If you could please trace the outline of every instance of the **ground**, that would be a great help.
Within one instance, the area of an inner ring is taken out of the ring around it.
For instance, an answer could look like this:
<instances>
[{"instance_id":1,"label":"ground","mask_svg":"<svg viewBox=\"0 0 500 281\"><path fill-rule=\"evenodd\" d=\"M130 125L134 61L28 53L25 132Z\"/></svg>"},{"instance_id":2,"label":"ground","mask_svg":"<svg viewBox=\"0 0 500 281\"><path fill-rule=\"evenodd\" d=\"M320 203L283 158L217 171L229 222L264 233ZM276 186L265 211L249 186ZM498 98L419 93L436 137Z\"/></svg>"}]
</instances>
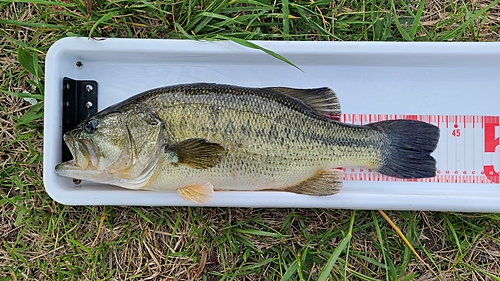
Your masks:
<instances>
[{"instance_id":1,"label":"ground","mask_svg":"<svg viewBox=\"0 0 500 281\"><path fill-rule=\"evenodd\" d=\"M500 214L404 211L384 211L399 228L427 265L420 262L380 212L324 209L276 209L86 206L67 206L56 203L44 191L42 180L43 96L43 68L46 51L56 40L67 36L205 39L236 38L270 40L438 41L500 41L500 1L436 1L273 1L260 0L228 1L199 0L185 1L42 1L16 1L2 0L0 6L0 202L0 280L318 280L500 280Z\"/></svg>"}]
</instances>

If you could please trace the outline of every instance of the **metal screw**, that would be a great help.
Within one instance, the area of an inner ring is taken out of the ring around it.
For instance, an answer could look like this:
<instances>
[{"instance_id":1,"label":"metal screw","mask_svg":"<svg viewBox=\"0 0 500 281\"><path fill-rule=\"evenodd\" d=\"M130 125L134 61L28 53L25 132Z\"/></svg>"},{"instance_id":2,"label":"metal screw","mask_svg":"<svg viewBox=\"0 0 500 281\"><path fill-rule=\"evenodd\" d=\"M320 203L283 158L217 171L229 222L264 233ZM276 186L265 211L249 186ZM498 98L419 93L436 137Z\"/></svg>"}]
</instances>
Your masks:
<instances>
[{"instance_id":1,"label":"metal screw","mask_svg":"<svg viewBox=\"0 0 500 281\"><path fill-rule=\"evenodd\" d=\"M87 101L85 105L86 105L87 109L90 109L93 105L91 101Z\"/></svg>"},{"instance_id":2,"label":"metal screw","mask_svg":"<svg viewBox=\"0 0 500 281\"><path fill-rule=\"evenodd\" d=\"M85 88L88 93L89 93L93 91L93 86L90 84L86 84Z\"/></svg>"}]
</instances>

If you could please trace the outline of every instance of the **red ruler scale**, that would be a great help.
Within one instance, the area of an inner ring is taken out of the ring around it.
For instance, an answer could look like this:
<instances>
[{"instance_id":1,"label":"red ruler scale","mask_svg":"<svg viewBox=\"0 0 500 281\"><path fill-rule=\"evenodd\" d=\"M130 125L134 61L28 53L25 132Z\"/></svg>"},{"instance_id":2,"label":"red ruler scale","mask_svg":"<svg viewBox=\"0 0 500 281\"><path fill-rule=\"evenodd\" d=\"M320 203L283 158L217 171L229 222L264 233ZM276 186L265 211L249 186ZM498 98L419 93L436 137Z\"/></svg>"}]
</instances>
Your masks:
<instances>
[{"instance_id":1,"label":"red ruler scale","mask_svg":"<svg viewBox=\"0 0 500 281\"><path fill-rule=\"evenodd\" d=\"M500 116L434 115L406 115L384 114L344 114L340 116L340 121L345 123L362 125L385 120L402 119L418 120L436 125L440 128L440 138L437 148L432 154L437 161L437 177L421 179L399 179L386 176L365 168L344 168L344 180L367 181L404 181L427 182L459 183L500 184L500 148Z\"/></svg>"}]
</instances>

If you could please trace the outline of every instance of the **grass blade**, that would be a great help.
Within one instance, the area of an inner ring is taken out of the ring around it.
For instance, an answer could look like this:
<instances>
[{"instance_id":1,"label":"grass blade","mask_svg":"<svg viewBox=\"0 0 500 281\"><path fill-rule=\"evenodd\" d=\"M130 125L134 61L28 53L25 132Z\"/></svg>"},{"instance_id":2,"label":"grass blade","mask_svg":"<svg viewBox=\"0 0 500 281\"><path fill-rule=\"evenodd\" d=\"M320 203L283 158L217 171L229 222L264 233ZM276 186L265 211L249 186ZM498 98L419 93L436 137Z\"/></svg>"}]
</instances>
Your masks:
<instances>
[{"instance_id":1,"label":"grass blade","mask_svg":"<svg viewBox=\"0 0 500 281\"><path fill-rule=\"evenodd\" d=\"M385 251L384 242L382 237L382 233L379 225L378 220L376 216L374 211L371 211L372 216L374 223L377 235L378 240L380 244L380 248L382 253L382 257L383 257L386 274L386 280L389 280L389 276L387 264L387 256Z\"/></svg>"},{"instance_id":2,"label":"grass blade","mask_svg":"<svg viewBox=\"0 0 500 281\"><path fill-rule=\"evenodd\" d=\"M393 13L394 21L398 30L402 36L406 41L413 41L413 39L402 26L399 20L395 6L394 0L390 0L391 8L391 9Z\"/></svg>"},{"instance_id":3,"label":"grass blade","mask_svg":"<svg viewBox=\"0 0 500 281\"><path fill-rule=\"evenodd\" d=\"M463 254L462 249L462 247L459 241L457 234L453 225L450 221L447 215L446 214L443 216L445 224L447 225L450 231L454 241L455 242L460 255L462 255Z\"/></svg>"},{"instance_id":4,"label":"grass blade","mask_svg":"<svg viewBox=\"0 0 500 281\"><path fill-rule=\"evenodd\" d=\"M0 2L13 3L11 2L22 3L30 3L42 5L51 5L56 6L69 7L74 5L70 3L66 3L59 1L55 1L37 0L0 0Z\"/></svg>"},{"instance_id":5,"label":"grass blade","mask_svg":"<svg viewBox=\"0 0 500 281\"><path fill-rule=\"evenodd\" d=\"M414 39L420 25L421 25L420 21L423 11L426 0L421 0L419 4L417 12L415 16L411 27L409 36L413 39Z\"/></svg>"},{"instance_id":6,"label":"grass blade","mask_svg":"<svg viewBox=\"0 0 500 281\"><path fill-rule=\"evenodd\" d=\"M263 51L269 55L273 56L273 57L282 61L294 67L303 72L303 70L287 59L281 55L278 54L268 49L262 47L254 43L240 38L231 37L219 36L225 39L226 39L246 47Z\"/></svg>"},{"instance_id":7,"label":"grass blade","mask_svg":"<svg viewBox=\"0 0 500 281\"><path fill-rule=\"evenodd\" d=\"M472 270L478 271L479 272L487 276L493 280L498 281L500 281L500 277L490 273L482 269L478 268L475 267L467 264L464 264L464 266Z\"/></svg>"},{"instance_id":8,"label":"grass blade","mask_svg":"<svg viewBox=\"0 0 500 281\"><path fill-rule=\"evenodd\" d=\"M287 0L283 0L282 3L283 22L283 32L285 36L285 40L288 40L289 36L288 38L290 28L289 19L290 12L289 11L289 1Z\"/></svg>"},{"instance_id":9,"label":"grass blade","mask_svg":"<svg viewBox=\"0 0 500 281\"><path fill-rule=\"evenodd\" d=\"M93 35L93 33L95 30L99 25L100 24L107 21L116 16L119 12L120 11L114 11L106 14L95 22L93 26L91 28L88 36L90 39Z\"/></svg>"},{"instance_id":10,"label":"grass blade","mask_svg":"<svg viewBox=\"0 0 500 281\"><path fill-rule=\"evenodd\" d=\"M481 15L483 14L493 7L500 3L500 0L496 0L494 1L493 1L485 7L474 14L468 19L458 27L449 32L442 37L441 40L444 41L452 39L455 35L463 30L472 22Z\"/></svg>"},{"instance_id":11,"label":"grass blade","mask_svg":"<svg viewBox=\"0 0 500 281\"><path fill-rule=\"evenodd\" d=\"M360 273L353 270L349 270L349 272L357 278L357 280L368 281L380 281L379 279L373 278Z\"/></svg>"},{"instance_id":12,"label":"grass blade","mask_svg":"<svg viewBox=\"0 0 500 281\"><path fill-rule=\"evenodd\" d=\"M292 262L286 270L282 277L281 277L280 281L294 280L291 278L296 271L297 271L298 265L296 260Z\"/></svg>"},{"instance_id":13,"label":"grass blade","mask_svg":"<svg viewBox=\"0 0 500 281\"><path fill-rule=\"evenodd\" d=\"M101 207L63 206L52 200L43 188L42 176L43 164L43 73L44 59L51 45L59 39L69 36L88 36L93 26L92 35L113 38L171 38L199 40L220 40L222 36L244 39L281 54L301 67L305 67L287 52L279 52L269 45L252 40L338 41L408 41L405 34L414 41L500 41L500 20L497 0L461 1L392 1L330 1L198 0L180 1L0 0L0 160L0 261L0 280L78 279L101 280L148 280L152 279L235 280L247 279L292 281L317 280L322 270L326 280L394 280L440 279L427 274L429 270L421 265L412 251L376 212L357 211L350 241L345 240L352 212L348 210L289 208L278 209L154 207ZM408 241L419 246L417 252L443 279L478 280L499 280L500 214L488 214L393 211L390 218L399 218ZM100 74L74 68L69 64L69 74L82 78ZM295 70L260 50L250 50L276 64ZM340 83L334 72L344 70L342 64L332 70L331 83ZM88 16L85 4L93 2L92 15ZM312 78L310 87L322 80ZM354 73L355 81L364 78ZM204 260L203 251L207 252L205 269ZM493 77L497 68L491 67ZM400 17L395 23L394 14Z\"/></svg>"},{"instance_id":14,"label":"grass blade","mask_svg":"<svg viewBox=\"0 0 500 281\"><path fill-rule=\"evenodd\" d=\"M49 24L41 23L26 22L22 21L12 20L0 19L0 25L13 25L31 27L37 28L54 29L60 29L65 27L65 26Z\"/></svg>"},{"instance_id":15,"label":"grass blade","mask_svg":"<svg viewBox=\"0 0 500 281\"><path fill-rule=\"evenodd\" d=\"M192 36L188 34L185 30L178 22L174 22L174 25L177 30L183 35L187 38L193 40L195 40Z\"/></svg>"},{"instance_id":16,"label":"grass blade","mask_svg":"<svg viewBox=\"0 0 500 281\"><path fill-rule=\"evenodd\" d=\"M41 77L39 76L44 74L41 68L38 63L38 57L36 53L32 55L27 51L23 48L21 47L19 48L18 49L18 60L21 65L30 73L36 77Z\"/></svg>"},{"instance_id":17,"label":"grass blade","mask_svg":"<svg viewBox=\"0 0 500 281\"><path fill-rule=\"evenodd\" d=\"M153 224L153 222L145 215L137 208L135 207L129 207L143 219L147 222L151 224Z\"/></svg>"},{"instance_id":18,"label":"grass blade","mask_svg":"<svg viewBox=\"0 0 500 281\"><path fill-rule=\"evenodd\" d=\"M265 231L253 229L236 229L233 231L240 233L253 236L262 236L278 238L282 238L285 236L279 233L273 233Z\"/></svg>"},{"instance_id":19,"label":"grass blade","mask_svg":"<svg viewBox=\"0 0 500 281\"><path fill-rule=\"evenodd\" d=\"M397 227L395 223L386 215L384 211L380 210L378 211L391 226L401 238L414 254L422 264L426 266L435 276L436 274L432 268L425 262L415 250L414 248L402 232L399 227Z\"/></svg>"},{"instance_id":20,"label":"grass blade","mask_svg":"<svg viewBox=\"0 0 500 281\"><path fill-rule=\"evenodd\" d=\"M352 237L352 231L354 223L354 220L356 211L353 211L351 218L348 232L346 235L329 258L325 266L321 271L319 276L318 281L324 281L328 280L328 278L337 260L341 253L342 253L349 243Z\"/></svg>"},{"instance_id":21,"label":"grass blade","mask_svg":"<svg viewBox=\"0 0 500 281\"><path fill-rule=\"evenodd\" d=\"M23 92L22 93L18 93L7 91L0 89L0 92L14 97L26 99L35 99L42 100L44 99L43 95L34 94Z\"/></svg>"},{"instance_id":22,"label":"grass blade","mask_svg":"<svg viewBox=\"0 0 500 281\"><path fill-rule=\"evenodd\" d=\"M106 217L106 206L103 206L103 208L101 216L98 227L97 232L95 238L92 243L91 246L91 247L95 247L94 246L97 240L98 239L102 229L104 221Z\"/></svg>"},{"instance_id":23,"label":"grass blade","mask_svg":"<svg viewBox=\"0 0 500 281\"><path fill-rule=\"evenodd\" d=\"M192 30L195 34L199 32L201 30L213 19L217 19L224 20L226 25L230 24L229 23L233 24L237 24L239 22L234 19L223 15L221 15L216 13L208 12L202 12L198 15L205 17L205 19L201 21L201 23Z\"/></svg>"}]
</instances>

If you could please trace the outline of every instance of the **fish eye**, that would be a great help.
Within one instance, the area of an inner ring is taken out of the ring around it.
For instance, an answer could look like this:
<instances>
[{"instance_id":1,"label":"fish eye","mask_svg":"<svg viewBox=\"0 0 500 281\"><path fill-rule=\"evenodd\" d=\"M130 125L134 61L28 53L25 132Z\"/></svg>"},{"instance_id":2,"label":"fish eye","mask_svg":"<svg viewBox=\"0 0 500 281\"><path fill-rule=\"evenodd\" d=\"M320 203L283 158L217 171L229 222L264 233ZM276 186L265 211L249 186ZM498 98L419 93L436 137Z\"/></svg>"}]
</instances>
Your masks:
<instances>
[{"instance_id":1,"label":"fish eye","mask_svg":"<svg viewBox=\"0 0 500 281\"><path fill-rule=\"evenodd\" d=\"M84 124L84 129L87 133L91 134L95 131L98 124L98 123L97 119L92 119L90 120Z\"/></svg>"}]
</instances>

